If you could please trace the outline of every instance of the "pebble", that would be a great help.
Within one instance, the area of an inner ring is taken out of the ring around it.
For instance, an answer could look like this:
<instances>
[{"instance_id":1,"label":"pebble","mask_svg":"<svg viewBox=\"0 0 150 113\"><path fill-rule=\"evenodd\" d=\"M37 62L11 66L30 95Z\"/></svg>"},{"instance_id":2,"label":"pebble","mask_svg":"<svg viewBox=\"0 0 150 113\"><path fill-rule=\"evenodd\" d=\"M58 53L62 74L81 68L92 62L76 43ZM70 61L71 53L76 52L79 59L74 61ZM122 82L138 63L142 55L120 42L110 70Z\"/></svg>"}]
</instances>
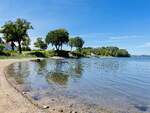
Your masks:
<instances>
[{"instance_id":1,"label":"pebble","mask_svg":"<svg viewBox=\"0 0 150 113\"><path fill-rule=\"evenodd\" d=\"M48 109L49 107L50 106L45 106L47 105L43 106L44 109Z\"/></svg>"},{"instance_id":2,"label":"pebble","mask_svg":"<svg viewBox=\"0 0 150 113\"><path fill-rule=\"evenodd\" d=\"M55 99L52 99L52 101L55 101Z\"/></svg>"},{"instance_id":3,"label":"pebble","mask_svg":"<svg viewBox=\"0 0 150 113\"><path fill-rule=\"evenodd\" d=\"M26 92L22 92L22 94L28 94Z\"/></svg>"},{"instance_id":4,"label":"pebble","mask_svg":"<svg viewBox=\"0 0 150 113\"><path fill-rule=\"evenodd\" d=\"M63 112L62 108L60 111L61 112Z\"/></svg>"}]
</instances>

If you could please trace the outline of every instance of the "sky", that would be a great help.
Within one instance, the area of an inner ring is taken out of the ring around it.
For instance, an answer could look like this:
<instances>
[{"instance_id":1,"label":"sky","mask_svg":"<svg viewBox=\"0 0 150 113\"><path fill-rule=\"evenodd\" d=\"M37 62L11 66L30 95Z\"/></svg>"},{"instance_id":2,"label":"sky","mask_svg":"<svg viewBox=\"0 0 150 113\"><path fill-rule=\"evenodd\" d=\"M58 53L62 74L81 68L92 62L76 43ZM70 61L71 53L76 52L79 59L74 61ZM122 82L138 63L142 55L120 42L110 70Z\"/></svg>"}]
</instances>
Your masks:
<instances>
[{"instance_id":1,"label":"sky","mask_svg":"<svg viewBox=\"0 0 150 113\"><path fill-rule=\"evenodd\" d=\"M5 25L3 24L9 20L14 20L17 18L23 18L32 23L34 29L29 31L29 35L33 43L37 37L41 37L45 38L48 32L55 29L60 28L64 28L68 30L70 37L79 36L83 38L85 42L85 47L117 46L121 48L127 49L131 54L138 55L150 55L150 0L0 0L0 26Z\"/></svg>"}]
</instances>

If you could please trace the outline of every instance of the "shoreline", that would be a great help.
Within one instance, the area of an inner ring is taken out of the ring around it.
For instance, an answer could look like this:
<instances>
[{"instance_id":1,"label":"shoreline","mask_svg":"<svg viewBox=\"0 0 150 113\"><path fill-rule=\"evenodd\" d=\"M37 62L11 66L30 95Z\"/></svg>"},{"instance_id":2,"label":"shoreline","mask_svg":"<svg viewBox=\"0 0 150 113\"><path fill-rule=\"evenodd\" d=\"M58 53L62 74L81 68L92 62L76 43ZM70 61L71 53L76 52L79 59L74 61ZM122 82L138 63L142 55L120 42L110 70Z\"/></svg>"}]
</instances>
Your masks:
<instances>
[{"instance_id":1,"label":"shoreline","mask_svg":"<svg viewBox=\"0 0 150 113\"><path fill-rule=\"evenodd\" d=\"M57 107L57 103L59 105L58 108L58 109L62 109L67 110L66 112L62 111L65 113L74 113L73 111L69 112L71 111L64 105L61 105L61 106L56 102L55 110L51 109L53 106L54 105L48 105L48 108L50 108L50 109L44 108L43 105L39 104L35 102L29 97L14 86L13 86L7 78L6 71L7 67L13 63L19 62L30 61L28 60L44 59L42 58L28 58L26 59L10 59L0 60L0 99L3 101L0 101L0 113L60 113L61 110L57 110L56 112ZM100 110L101 111L96 113L111 113L111 112L106 110L106 109L101 108ZM82 113L82 111L80 108L74 108L77 110ZM85 106L83 104L81 108L85 108ZM65 100L70 101L68 100L64 98ZM45 105L44 105L45 107L47 106ZM86 109L88 109L87 107ZM63 101L63 98L62 99ZM83 112L84 113L84 110Z\"/></svg>"},{"instance_id":2,"label":"shoreline","mask_svg":"<svg viewBox=\"0 0 150 113\"><path fill-rule=\"evenodd\" d=\"M13 88L14 87L10 85L7 80L5 76L5 69L10 65L13 63L18 62L27 61L36 59L38 58L29 58L25 59L4 59L0 60L0 101L1 99L0 104L0 113L47 113L43 110L38 108L30 102L24 97L23 96L20 92L17 92L17 90Z\"/></svg>"}]
</instances>

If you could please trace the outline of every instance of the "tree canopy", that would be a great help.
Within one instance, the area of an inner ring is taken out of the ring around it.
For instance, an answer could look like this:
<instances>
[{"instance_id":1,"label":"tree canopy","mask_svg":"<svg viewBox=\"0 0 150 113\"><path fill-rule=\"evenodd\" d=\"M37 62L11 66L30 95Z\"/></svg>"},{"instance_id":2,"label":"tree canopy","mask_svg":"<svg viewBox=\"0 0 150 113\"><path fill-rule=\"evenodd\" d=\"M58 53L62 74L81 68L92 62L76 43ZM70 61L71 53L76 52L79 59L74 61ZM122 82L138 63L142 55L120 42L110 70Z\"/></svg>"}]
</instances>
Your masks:
<instances>
[{"instance_id":1,"label":"tree canopy","mask_svg":"<svg viewBox=\"0 0 150 113\"><path fill-rule=\"evenodd\" d=\"M15 44L15 40L16 42L14 34L15 35L14 33L15 31L15 28L14 30L15 26L13 22L11 21L9 21L5 23L6 24L2 26L0 32L3 33L3 37L6 41L7 43L10 42L11 43L11 47L13 51L14 50Z\"/></svg>"},{"instance_id":2,"label":"tree canopy","mask_svg":"<svg viewBox=\"0 0 150 113\"><path fill-rule=\"evenodd\" d=\"M67 44L69 40L69 34L67 30L63 29L57 29L49 32L48 33L45 40L47 44L52 44L50 45L55 46L56 50L58 50L62 49L63 44Z\"/></svg>"},{"instance_id":3,"label":"tree canopy","mask_svg":"<svg viewBox=\"0 0 150 113\"><path fill-rule=\"evenodd\" d=\"M74 45L75 47L80 49L81 48L82 48L84 44L84 40L80 37L75 37L74 41L75 39Z\"/></svg>"},{"instance_id":4,"label":"tree canopy","mask_svg":"<svg viewBox=\"0 0 150 113\"><path fill-rule=\"evenodd\" d=\"M69 41L69 45L71 48L71 50L74 46L75 47L79 50L83 47L84 43L84 40L80 37L73 37L75 38L70 38Z\"/></svg>"},{"instance_id":5,"label":"tree canopy","mask_svg":"<svg viewBox=\"0 0 150 113\"><path fill-rule=\"evenodd\" d=\"M127 50L123 49L119 49L118 47L113 47L109 46L111 47L107 47L93 48L84 48L82 49L82 53L87 55L91 55L91 53L92 53L99 56L106 56L121 57L129 57L130 55Z\"/></svg>"},{"instance_id":6,"label":"tree canopy","mask_svg":"<svg viewBox=\"0 0 150 113\"><path fill-rule=\"evenodd\" d=\"M43 38L37 38L36 42L34 44L35 47L39 48L44 50L47 49L47 44L41 39Z\"/></svg>"},{"instance_id":7,"label":"tree canopy","mask_svg":"<svg viewBox=\"0 0 150 113\"><path fill-rule=\"evenodd\" d=\"M31 49L29 46L31 42L30 38L28 37L26 37L22 42L22 50L25 51L30 51Z\"/></svg>"},{"instance_id":8,"label":"tree canopy","mask_svg":"<svg viewBox=\"0 0 150 113\"><path fill-rule=\"evenodd\" d=\"M22 41L23 41L27 38L25 37L29 37L28 34L27 30L28 32L28 30L33 28L30 23L31 22L29 22L24 19L22 19L18 18L17 20L13 22L14 21L9 21L5 23L2 27L2 28L1 32L3 33L5 40L12 43L12 47L14 47L14 42L17 42L18 44L19 53L22 53L22 49L21 45Z\"/></svg>"},{"instance_id":9,"label":"tree canopy","mask_svg":"<svg viewBox=\"0 0 150 113\"><path fill-rule=\"evenodd\" d=\"M69 40L68 44L71 48L71 51L73 47L75 47L74 43L75 45L75 39L73 38L69 38Z\"/></svg>"}]
</instances>

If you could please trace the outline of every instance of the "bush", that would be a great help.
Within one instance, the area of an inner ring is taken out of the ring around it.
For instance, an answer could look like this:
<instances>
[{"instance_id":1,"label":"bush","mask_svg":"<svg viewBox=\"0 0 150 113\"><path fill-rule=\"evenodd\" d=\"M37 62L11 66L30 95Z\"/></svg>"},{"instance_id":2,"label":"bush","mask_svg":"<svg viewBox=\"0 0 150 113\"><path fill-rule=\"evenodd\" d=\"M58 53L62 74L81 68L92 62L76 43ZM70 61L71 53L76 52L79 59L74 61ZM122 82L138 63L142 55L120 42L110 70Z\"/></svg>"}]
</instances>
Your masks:
<instances>
[{"instance_id":1,"label":"bush","mask_svg":"<svg viewBox=\"0 0 150 113\"><path fill-rule=\"evenodd\" d=\"M130 54L128 53L129 52L124 49L121 49L117 51L116 56L119 57L130 57Z\"/></svg>"},{"instance_id":2,"label":"bush","mask_svg":"<svg viewBox=\"0 0 150 113\"><path fill-rule=\"evenodd\" d=\"M42 57L46 58L55 56L55 52L54 51L50 51L40 50L35 50L30 52L27 54L38 57Z\"/></svg>"},{"instance_id":3,"label":"bush","mask_svg":"<svg viewBox=\"0 0 150 113\"><path fill-rule=\"evenodd\" d=\"M67 57L68 59L69 55L69 51L60 50L58 51L54 51L54 55L56 56L63 57Z\"/></svg>"},{"instance_id":4,"label":"bush","mask_svg":"<svg viewBox=\"0 0 150 113\"><path fill-rule=\"evenodd\" d=\"M42 52L38 51L35 51L28 53L33 56L39 57L43 57L46 58L46 55Z\"/></svg>"},{"instance_id":5,"label":"bush","mask_svg":"<svg viewBox=\"0 0 150 113\"><path fill-rule=\"evenodd\" d=\"M0 44L0 50L2 51L5 47L3 44Z\"/></svg>"},{"instance_id":6,"label":"bush","mask_svg":"<svg viewBox=\"0 0 150 113\"><path fill-rule=\"evenodd\" d=\"M72 56L77 58L84 57L84 55L82 53L78 52L71 52Z\"/></svg>"},{"instance_id":7,"label":"bush","mask_svg":"<svg viewBox=\"0 0 150 113\"><path fill-rule=\"evenodd\" d=\"M22 47L22 51L31 51L31 48L29 47Z\"/></svg>"},{"instance_id":8,"label":"bush","mask_svg":"<svg viewBox=\"0 0 150 113\"><path fill-rule=\"evenodd\" d=\"M8 52L4 51L0 51L0 56L10 56L12 55Z\"/></svg>"}]
</instances>

